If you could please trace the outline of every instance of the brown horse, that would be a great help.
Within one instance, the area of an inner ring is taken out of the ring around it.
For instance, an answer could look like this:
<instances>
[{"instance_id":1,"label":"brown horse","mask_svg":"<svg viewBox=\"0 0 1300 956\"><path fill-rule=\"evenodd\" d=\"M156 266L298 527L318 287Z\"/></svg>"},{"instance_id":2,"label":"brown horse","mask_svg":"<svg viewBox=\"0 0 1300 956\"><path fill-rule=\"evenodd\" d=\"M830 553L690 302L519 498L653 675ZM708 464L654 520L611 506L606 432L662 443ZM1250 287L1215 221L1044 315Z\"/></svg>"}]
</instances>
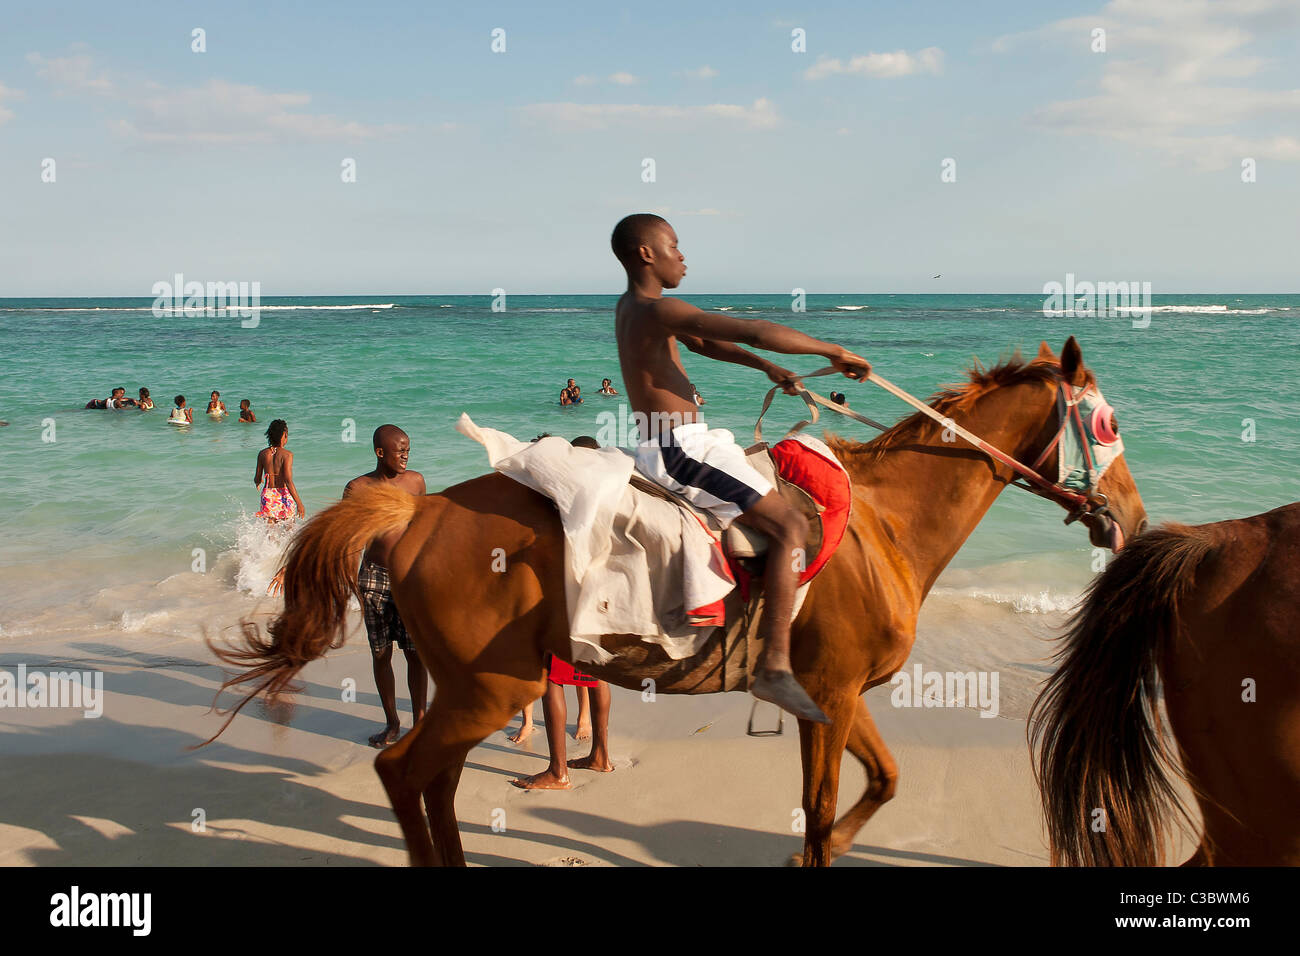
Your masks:
<instances>
[{"instance_id":1,"label":"brown horse","mask_svg":"<svg viewBox=\"0 0 1300 956\"><path fill-rule=\"evenodd\" d=\"M1300 865L1300 549L1300 504L1292 504L1257 516L1197 526L1166 524L1135 539L1092 584L1066 635L1061 665L1036 701L1030 716L1031 739L1039 751L1037 772L1055 864L1154 866L1164 861L1172 822L1192 823L1172 781L1179 778L1191 785L1203 822L1198 848L1185 865ZM1173 753L1159 721L1158 680L1178 752Z\"/></svg>"},{"instance_id":2,"label":"brown horse","mask_svg":"<svg viewBox=\"0 0 1300 956\"><path fill-rule=\"evenodd\" d=\"M452 802L467 752L541 695L545 685L544 654L570 655L563 574L564 542L560 518L549 499L495 472L419 499L381 488L343 501L318 514L300 533L287 561L284 610L264 636L251 622L244 625L245 647L220 652L224 660L246 668L224 686L252 682L250 697L284 691L298 670L340 640L360 549L381 534L406 527L390 557L395 602L437 687L426 718L375 761L415 864L465 864ZM803 865L825 865L851 847L856 832L895 791L899 772L860 695L901 669L913 644L919 608L936 579L1013 476L1012 470L959 442L941 426L918 412L867 444L829 438L854 484L854 514L839 550L811 587L793 630L793 667L801 684L832 720L828 725L800 722L806 826ZM1045 343L1031 362L1015 358L988 370L972 369L969 382L934 397L935 410L1023 462L1035 460L1057 433L1056 399L1063 380L1079 388L1094 381L1072 336L1057 359ZM704 665L685 674L658 651L583 668L619 686L640 689L644 678L654 678L661 693L709 693L722 688ZM1108 468L1096 491L1109 497L1109 518L1097 512L1084 517L1094 544L1105 547L1118 530L1131 537L1146 525L1145 511L1122 457ZM867 790L837 824L835 818L839 772L846 745L867 770Z\"/></svg>"}]
</instances>

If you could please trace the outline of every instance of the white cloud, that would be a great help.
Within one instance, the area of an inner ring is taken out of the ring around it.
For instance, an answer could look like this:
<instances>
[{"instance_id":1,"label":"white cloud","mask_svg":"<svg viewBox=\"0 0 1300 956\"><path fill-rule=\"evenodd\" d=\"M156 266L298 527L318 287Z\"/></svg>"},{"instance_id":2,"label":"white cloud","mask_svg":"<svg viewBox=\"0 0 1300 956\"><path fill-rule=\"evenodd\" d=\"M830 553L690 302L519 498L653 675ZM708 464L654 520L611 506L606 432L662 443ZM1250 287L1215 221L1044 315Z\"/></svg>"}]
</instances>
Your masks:
<instances>
[{"instance_id":1,"label":"white cloud","mask_svg":"<svg viewBox=\"0 0 1300 956\"><path fill-rule=\"evenodd\" d=\"M603 78L587 74L580 75L574 78L573 83L578 86L589 86L596 85L602 82L607 82L622 86L634 85L640 82L640 78L628 72L620 71Z\"/></svg>"},{"instance_id":2,"label":"white cloud","mask_svg":"<svg viewBox=\"0 0 1300 956\"><path fill-rule=\"evenodd\" d=\"M96 70L91 55L84 53L76 53L62 57L47 58L38 53L29 53L26 60L35 67L38 76L52 84L61 93L91 93L99 95L114 95L114 85L105 73Z\"/></svg>"},{"instance_id":3,"label":"white cloud","mask_svg":"<svg viewBox=\"0 0 1300 956\"><path fill-rule=\"evenodd\" d=\"M911 54L904 50L882 53L873 52L853 57L846 63L837 58L822 58L805 71L805 79L815 80L838 74L848 74L863 75L878 78L894 78L925 73L940 74L943 68L944 56L942 49L935 47L928 47Z\"/></svg>"},{"instance_id":4,"label":"white cloud","mask_svg":"<svg viewBox=\"0 0 1300 956\"><path fill-rule=\"evenodd\" d=\"M154 82L116 79L96 66L90 54L79 52L67 56L48 58L33 52L27 59L60 94L101 96L120 105L123 114L109 121L110 128L122 135L145 142L215 144L316 140L354 140L371 138L404 129L394 124L372 125L308 110L312 99L308 93L267 91L256 86L213 79L200 86L169 88Z\"/></svg>"},{"instance_id":5,"label":"white cloud","mask_svg":"<svg viewBox=\"0 0 1300 956\"><path fill-rule=\"evenodd\" d=\"M272 93L254 86L211 80L203 86L171 90L159 89L148 91L132 100L133 117L118 121L116 127L119 132L150 142L232 143L283 140L316 140L365 139L397 130L397 126L372 126L326 114L302 112L312 99L306 93Z\"/></svg>"},{"instance_id":6,"label":"white cloud","mask_svg":"<svg viewBox=\"0 0 1300 956\"><path fill-rule=\"evenodd\" d=\"M1032 122L1066 132L1103 136L1153 149L1203 170L1223 169L1247 157L1300 162L1300 139L1284 131L1300 125L1300 89L1269 89L1240 83L1260 75L1269 65L1263 58L1247 53L1257 30L1275 30L1295 21L1295 6L1280 0L1222 0L1213 4L1197 0L1175 3L1164 0L1112 0L1096 16L1065 19L1033 32L1000 38L993 48L1010 49L1032 37L1060 46L1064 42L1076 43L1081 53L1099 60L1097 88L1090 96L1052 102L1033 113ZM1088 53L1093 28L1106 30L1107 53Z\"/></svg>"},{"instance_id":7,"label":"white cloud","mask_svg":"<svg viewBox=\"0 0 1300 956\"><path fill-rule=\"evenodd\" d=\"M556 125L592 129L604 128L617 122L653 122L711 120L722 120L753 128L770 128L778 125L780 118L769 100L760 97L750 106L734 104L714 104L695 106L624 104L537 103L518 108L528 117Z\"/></svg>"},{"instance_id":8,"label":"white cloud","mask_svg":"<svg viewBox=\"0 0 1300 956\"><path fill-rule=\"evenodd\" d=\"M689 78L696 79L711 79L719 75L719 71L707 65L702 66L694 69L686 69L681 72Z\"/></svg>"},{"instance_id":9,"label":"white cloud","mask_svg":"<svg viewBox=\"0 0 1300 956\"><path fill-rule=\"evenodd\" d=\"M24 95L22 91L8 87L4 84L0 82L0 126L15 116L14 112L5 106L5 100L21 99Z\"/></svg>"}]
</instances>

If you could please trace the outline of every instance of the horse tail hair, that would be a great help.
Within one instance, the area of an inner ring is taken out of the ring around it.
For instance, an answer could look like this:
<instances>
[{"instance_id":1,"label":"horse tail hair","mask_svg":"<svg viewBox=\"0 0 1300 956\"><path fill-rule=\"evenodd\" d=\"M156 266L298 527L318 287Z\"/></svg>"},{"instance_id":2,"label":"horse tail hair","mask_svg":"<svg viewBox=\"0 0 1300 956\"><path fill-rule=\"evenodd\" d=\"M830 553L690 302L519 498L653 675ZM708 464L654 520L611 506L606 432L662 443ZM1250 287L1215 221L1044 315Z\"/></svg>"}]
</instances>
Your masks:
<instances>
[{"instance_id":1,"label":"horse tail hair","mask_svg":"<svg viewBox=\"0 0 1300 956\"><path fill-rule=\"evenodd\" d=\"M284 568L284 610L270 622L265 634L256 622L246 618L240 622L240 639L232 646L219 646L209 638L208 645L220 660L238 670L223 683L217 695L243 684L252 687L229 713L220 729L199 747L216 740L245 705L263 692L271 702L291 687L292 679L305 665L342 644L349 599L357 591L357 569L361 553L377 538L408 525L422 499L390 486L378 485L349 496L313 517L295 537Z\"/></svg>"},{"instance_id":2,"label":"horse tail hair","mask_svg":"<svg viewBox=\"0 0 1300 956\"><path fill-rule=\"evenodd\" d=\"M1168 524L1133 539L1089 587L1063 638L1064 645L1055 656L1059 666L1033 704L1029 716L1030 747L1036 754L1034 771L1043 804L1053 865L1085 866L1150 866L1162 863L1171 812L1190 828L1193 822L1171 781L1184 775L1163 734L1158 703L1159 663L1176 629L1179 604L1190 589L1198 569L1217 547L1212 532L1202 527Z\"/></svg>"}]
</instances>

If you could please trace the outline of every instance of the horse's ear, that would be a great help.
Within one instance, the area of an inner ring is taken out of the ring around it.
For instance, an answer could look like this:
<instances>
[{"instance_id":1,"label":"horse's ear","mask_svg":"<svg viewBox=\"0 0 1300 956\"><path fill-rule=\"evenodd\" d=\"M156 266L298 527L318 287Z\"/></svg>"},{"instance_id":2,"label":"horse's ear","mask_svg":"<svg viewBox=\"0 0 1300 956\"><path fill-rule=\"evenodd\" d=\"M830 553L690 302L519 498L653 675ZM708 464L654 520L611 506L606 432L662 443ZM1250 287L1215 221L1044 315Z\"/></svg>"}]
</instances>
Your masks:
<instances>
[{"instance_id":1,"label":"horse's ear","mask_svg":"<svg viewBox=\"0 0 1300 956\"><path fill-rule=\"evenodd\" d=\"M1075 337L1071 336L1064 345L1061 355L1061 365L1063 377L1073 385L1082 386L1086 380L1086 371L1083 361L1081 349Z\"/></svg>"},{"instance_id":2,"label":"horse's ear","mask_svg":"<svg viewBox=\"0 0 1300 956\"><path fill-rule=\"evenodd\" d=\"M1042 340L1036 358L1038 359L1051 360L1055 360L1055 354L1051 348L1045 340Z\"/></svg>"}]
</instances>

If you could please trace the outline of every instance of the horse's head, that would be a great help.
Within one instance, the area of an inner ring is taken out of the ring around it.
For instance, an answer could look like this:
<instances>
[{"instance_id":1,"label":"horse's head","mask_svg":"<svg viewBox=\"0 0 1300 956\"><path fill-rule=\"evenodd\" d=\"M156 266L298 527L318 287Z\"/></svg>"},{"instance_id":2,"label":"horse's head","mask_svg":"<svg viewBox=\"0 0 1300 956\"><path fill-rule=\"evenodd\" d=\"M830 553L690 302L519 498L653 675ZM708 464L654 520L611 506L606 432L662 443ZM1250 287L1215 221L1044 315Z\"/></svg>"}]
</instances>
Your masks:
<instances>
[{"instance_id":1,"label":"horse's head","mask_svg":"<svg viewBox=\"0 0 1300 956\"><path fill-rule=\"evenodd\" d=\"M1061 385L1053 416L1045 431L1056 442L1042 446L1048 449L1033 466L1047 479L1087 499L1087 504L1077 516L1088 529L1091 544L1118 552L1127 540L1144 530L1148 523L1145 509L1134 480L1125 462L1116 411L1103 399L1094 374L1085 366L1078 341L1071 335L1058 359L1044 341L1035 360L1059 364Z\"/></svg>"}]
</instances>

